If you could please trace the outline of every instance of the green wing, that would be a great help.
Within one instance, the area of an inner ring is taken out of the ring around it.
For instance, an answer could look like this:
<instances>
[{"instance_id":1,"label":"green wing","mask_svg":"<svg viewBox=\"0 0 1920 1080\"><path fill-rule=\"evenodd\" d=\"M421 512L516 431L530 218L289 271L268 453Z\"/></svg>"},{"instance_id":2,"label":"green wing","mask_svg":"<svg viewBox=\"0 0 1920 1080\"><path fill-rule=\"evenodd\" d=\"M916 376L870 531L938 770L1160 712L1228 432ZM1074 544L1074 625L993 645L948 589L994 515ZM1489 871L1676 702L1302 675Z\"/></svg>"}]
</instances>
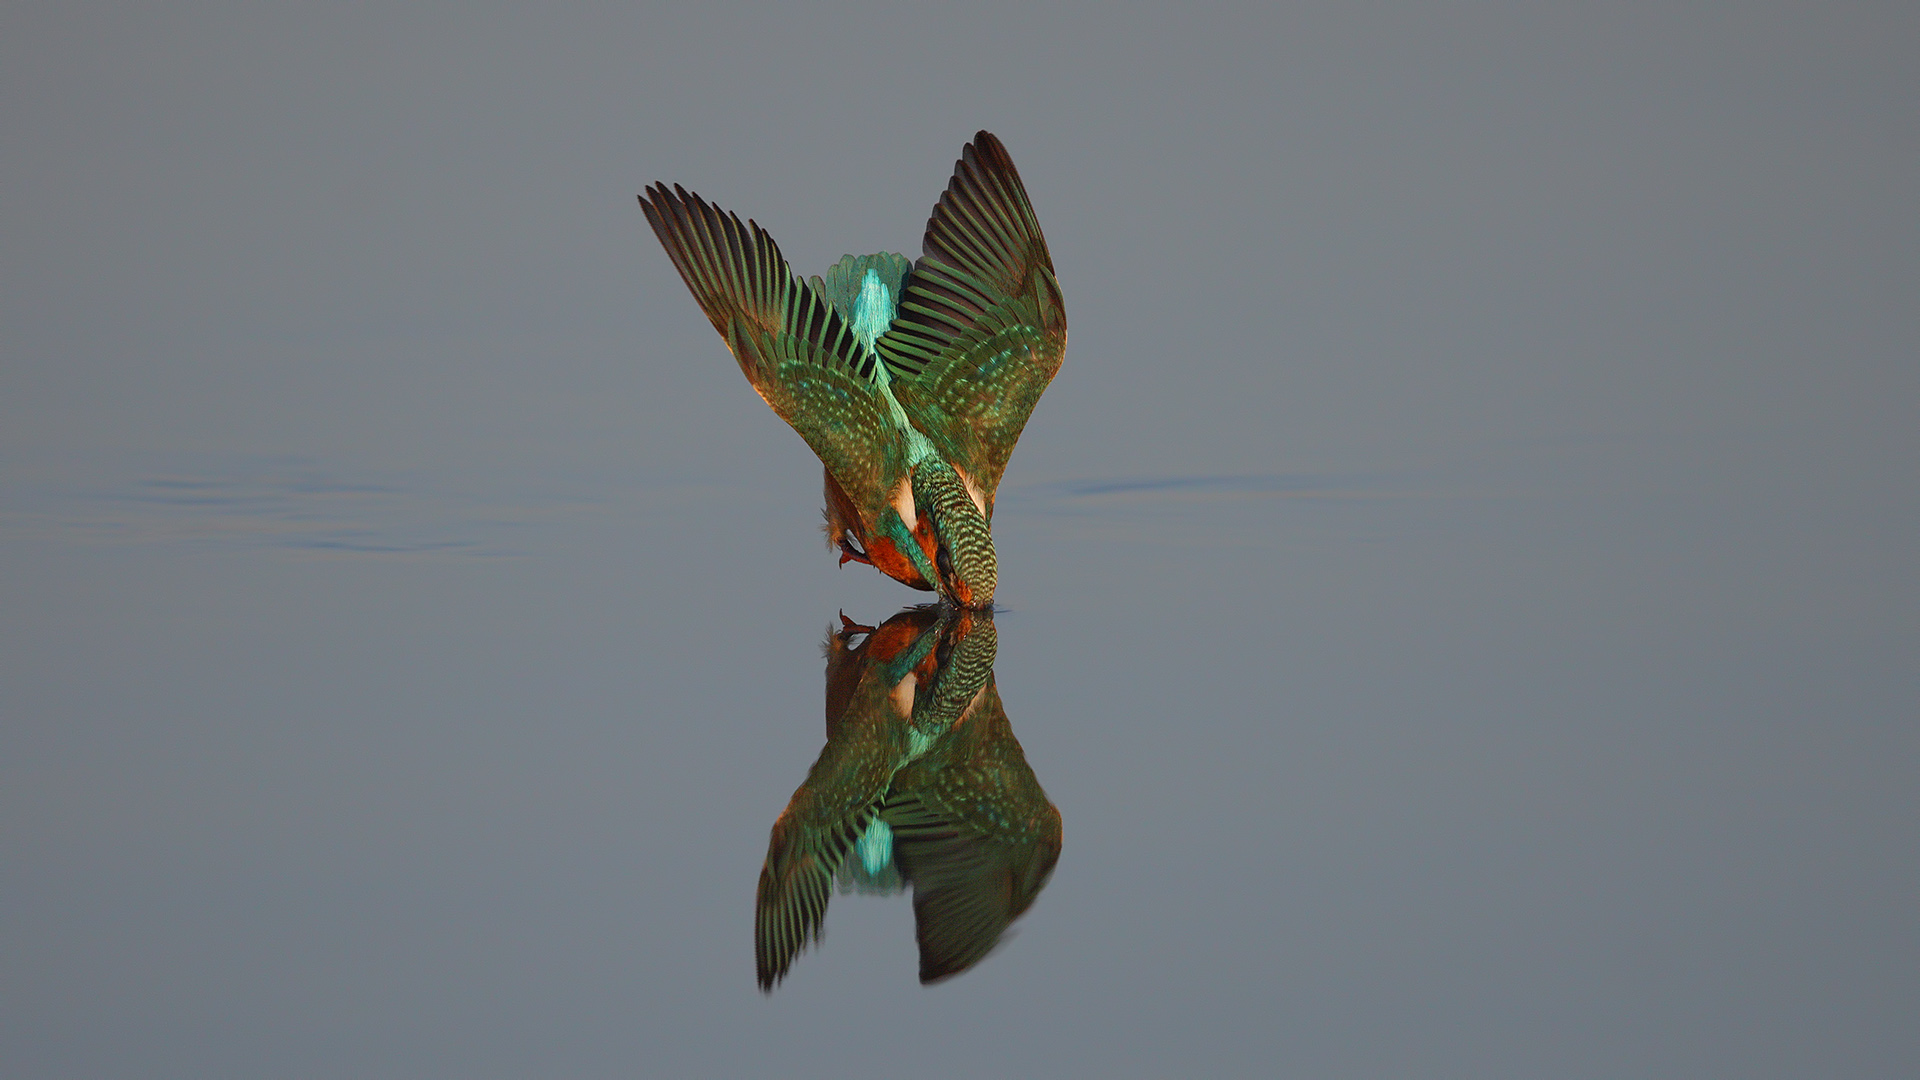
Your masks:
<instances>
[{"instance_id":1,"label":"green wing","mask_svg":"<svg viewBox=\"0 0 1920 1080\"><path fill-rule=\"evenodd\" d=\"M948 459L967 472L991 505L1007 461L1037 401L1058 370L1063 357L1067 334L1063 301L1047 247L1016 169L998 138L983 130L964 149L949 185L928 221L921 258L915 263L894 322L876 347L894 377L894 396Z\"/></svg>"},{"instance_id":2,"label":"green wing","mask_svg":"<svg viewBox=\"0 0 1920 1080\"><path fill-rule=\"evenodd\" d=\"M795 277L773 239L753 221L743 222L681 188L655 184L639 199L650 224L705 313L726 342L749 381L769 405L801 435L870 523L907 472L904 454L885 407L860 369L871 364L846 322L816 290Z\"/></svg>"},{"instance_id":3,"label":"green wing","mask_svg":"<svg viewBox=\"0 0 1920 1080\"><path fill-rule=\"evenodd\" d=\"M1029 908L1049 879L1063 846L1061 816L1040 787L1012 730L996 689L990 685L976 709L924 757L896 773L881 815L892 829L900 876L911 882L923 984L954 975L977 963L999 942L1009 924Z\"/></svg>"}]
</instances>

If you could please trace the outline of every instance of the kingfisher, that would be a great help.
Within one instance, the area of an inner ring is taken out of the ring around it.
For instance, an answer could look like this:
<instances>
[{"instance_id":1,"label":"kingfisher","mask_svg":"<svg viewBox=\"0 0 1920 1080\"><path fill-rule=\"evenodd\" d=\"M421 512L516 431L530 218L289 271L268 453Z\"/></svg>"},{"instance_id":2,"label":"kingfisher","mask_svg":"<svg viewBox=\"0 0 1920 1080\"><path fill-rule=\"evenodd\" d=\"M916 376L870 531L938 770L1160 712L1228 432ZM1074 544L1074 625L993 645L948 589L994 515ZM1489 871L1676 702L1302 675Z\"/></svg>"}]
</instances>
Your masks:
<instances>
[{"instance_id":1,"label":"kingfisher","mask_svg":"<svg viewBox=\"0 0 1920 1080\"><path fill-rule=\"evenodd\" d=\"M755 947L758 985L768 993L788 974L798 954L823 934L827 905L835 890L887 895L912 888L922 984L936 982L966 971L986 956L1045 888L1063 846L1061 815L1042 790L1016 738L992 677L998 642L991 613L943 605L907 609L875 628L847 620L828 638L825 747L773 827L756 892Z\"/></svg>"},{"instance_id":2,"label":"kingfisher","mask_svg":"<svg viewBox=\"0 0 1920 1080\"><path fill-rule=\"evenodd\" d=\"M844 257L822 276L798 279L767 231L676 186L655 183L638 199L654 232L756 391L812 448L824 465L826 530L841 562L858 561L961 608L990 609L998 576L990 529L997 485L1030 413L1062 363L1067 335L1063 301L1047 246L1014 163L997 137L982 130L967 144L927 224L918 261L893 252Z\"/></svg>"}]
</instances>

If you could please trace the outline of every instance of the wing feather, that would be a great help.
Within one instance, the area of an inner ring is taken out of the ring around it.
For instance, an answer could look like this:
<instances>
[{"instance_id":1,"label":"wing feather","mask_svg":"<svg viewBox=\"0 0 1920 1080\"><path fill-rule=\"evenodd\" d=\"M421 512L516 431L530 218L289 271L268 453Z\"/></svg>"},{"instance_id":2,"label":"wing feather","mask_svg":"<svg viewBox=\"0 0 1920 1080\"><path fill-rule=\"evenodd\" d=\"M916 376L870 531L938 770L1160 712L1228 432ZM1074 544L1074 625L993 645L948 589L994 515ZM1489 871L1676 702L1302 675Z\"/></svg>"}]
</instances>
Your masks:
<instances>
[{"instance_id":1,"label":"wing feather","mask_svg":"<svg viewBox=\"0 0 1920 1080\"><path fill-rule=\"evenodd\" d=\"M791 814L783 814L774 826L768 855L756 891L755 946L757 978L762 991L769 991L786 976L799 952L824 936L824 918L832 895L835 876L847 854L873 817L871 810L823 828L807 828Z\"/></svg>"},{"instance_id":2,"label":"wing feather","mask_svg":"<svg viewBox=\"0 0 1920 1080\"><path fill-rule=\"evenodd\" d=\"M767 403L802 436L871 525L905 473L905 462L884 405L861 372L862 350L849 325L815 289L795 276L771 236L755 222L741 220L682 188L655 184L639 199L649 222L700 306L733 353L747 379Z\"/></svg>"},{"instance_id":3,"label":"wing feather","mask_svg":"<svg viewBox=\"0 0 1920 1080\"><path fill-rule=\"evenodd\" d=\"M907 281L899 313L876 347L891 370L910 374L893 387L903 407L949 460L967 472L991 505L1007 461L1037 401L1059 368L1066 343L1064 304L1045 241L1020 178L1001 142L983 130L965 147L948 186L927 222L922 254Z\"/></svg>"}]
</instances>

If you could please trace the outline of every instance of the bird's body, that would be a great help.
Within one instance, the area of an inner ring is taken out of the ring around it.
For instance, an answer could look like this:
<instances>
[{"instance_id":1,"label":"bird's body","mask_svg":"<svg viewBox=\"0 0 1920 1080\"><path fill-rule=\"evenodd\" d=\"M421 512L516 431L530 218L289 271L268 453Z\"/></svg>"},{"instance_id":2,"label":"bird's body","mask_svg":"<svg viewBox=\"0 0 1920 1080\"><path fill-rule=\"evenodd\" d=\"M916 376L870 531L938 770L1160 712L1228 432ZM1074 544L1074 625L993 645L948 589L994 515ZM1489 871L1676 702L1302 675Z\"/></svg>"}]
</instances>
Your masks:
<instances>
[{"instance_id":1,"label":"bird's body","mask_svg":"<svg viewBox=\"0 0 1920 1080\"><path fill-rule=\"evenodd\" d=\"M998 577L990 526L998 483L1027 418L1062 361L1066 336L1063 302L1047 248L1013 163L995 136L981 131L966 149L928 223L919 261L891 253L845 257L822 276L798 279L767 232L677 187L656 184L640 199L649 221L692 292L763 399L802 436L824 463L827 531L846 561L865 561L898 580L967 607L990 607Z\"/></svg>"}]
</instances>

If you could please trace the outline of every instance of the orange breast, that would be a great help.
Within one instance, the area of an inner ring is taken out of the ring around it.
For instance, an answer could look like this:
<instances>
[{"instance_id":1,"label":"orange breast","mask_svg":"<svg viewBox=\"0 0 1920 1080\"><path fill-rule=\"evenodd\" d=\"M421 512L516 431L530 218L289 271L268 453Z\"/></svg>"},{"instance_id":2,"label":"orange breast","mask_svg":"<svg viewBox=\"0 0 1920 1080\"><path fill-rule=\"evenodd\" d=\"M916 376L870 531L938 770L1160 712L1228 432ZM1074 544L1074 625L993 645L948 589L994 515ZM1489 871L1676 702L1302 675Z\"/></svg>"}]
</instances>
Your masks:
<instances>
[{"instance_id":1,"label":"orange breast","mask_svg":"<svg viewBox=\"0 0 1920 1080\"><path fill-rule=\"evenodd\" d=\"M890 538L872 536L863 538L864 548L873 565L887 575L912 587L923 590L930 590L934 587L925 580L911 561L901 553Z\"/></svg>"},{"instance_id":2,"label":"orange breast","mask_svg":"<svg viewBox=\"0 0 1920 1080\"><path fill-rule=\"evenodd\" d=\"M823 470L827 520L829 537L836 542L843 533L850 533L873 566L889 576L917 589L931 591L935 586L923 577L913 563L889 538L872 534L852 501L831 474ZM931 562L937 544L930 519L922 514L914 530L914 536Z\"/></svg>"}]
</instances>

